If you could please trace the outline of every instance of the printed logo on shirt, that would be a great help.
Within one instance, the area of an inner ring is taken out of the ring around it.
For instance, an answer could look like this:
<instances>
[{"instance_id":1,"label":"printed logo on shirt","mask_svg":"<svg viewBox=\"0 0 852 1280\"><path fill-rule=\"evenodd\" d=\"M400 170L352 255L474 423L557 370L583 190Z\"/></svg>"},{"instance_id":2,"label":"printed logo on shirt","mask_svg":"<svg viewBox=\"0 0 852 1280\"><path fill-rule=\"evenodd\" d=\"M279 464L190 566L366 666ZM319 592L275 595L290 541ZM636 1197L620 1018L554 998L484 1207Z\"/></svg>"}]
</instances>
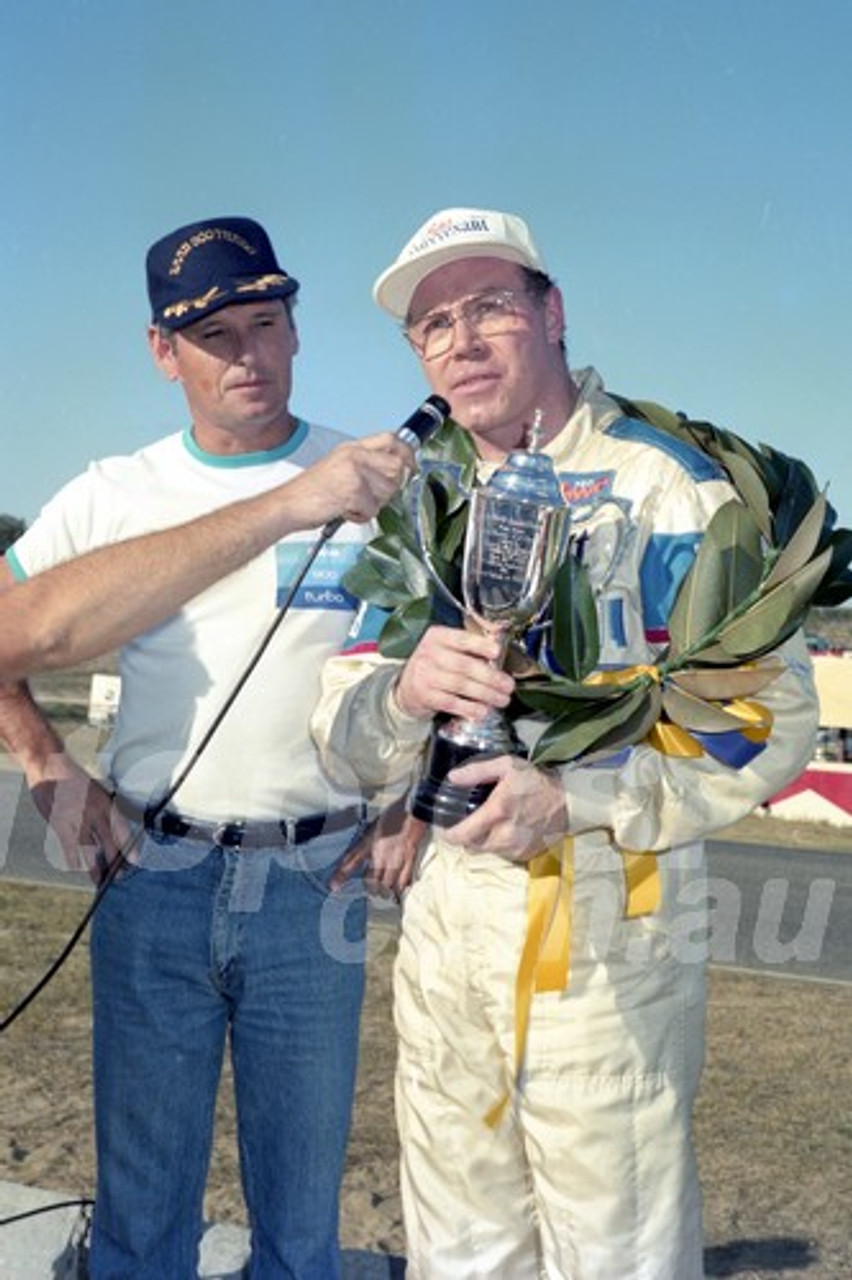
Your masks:
<instances>
[{"instance_id":1,"label":"printed logo on shirt","mask_svg":"<svg viewBox=\"0 0 852 1280\"><path fill-rule=\"evenodd\" d=\"M296 592L293 604L295 608L333 610L354 612L358 603L355 597L342 586L341 578L354 563L362 547L361 543L330 542L323 547ZM276 545L276 605L282 605L299 573L313 544L309 541L290 542Z\"/></svg>"},{"instance_id":2,"label":"printed logo on shirt","mask_svg":"<svg viewBox=\"0 0 852 1280\"><path fill-rule=\"evenodd\" d=\"M614 471L577 474L560 474L559 479L562 492L567 503L573 506L585 506L594 507L609 499L612 493L614 478Z\"/></svg>"}]
</instances>

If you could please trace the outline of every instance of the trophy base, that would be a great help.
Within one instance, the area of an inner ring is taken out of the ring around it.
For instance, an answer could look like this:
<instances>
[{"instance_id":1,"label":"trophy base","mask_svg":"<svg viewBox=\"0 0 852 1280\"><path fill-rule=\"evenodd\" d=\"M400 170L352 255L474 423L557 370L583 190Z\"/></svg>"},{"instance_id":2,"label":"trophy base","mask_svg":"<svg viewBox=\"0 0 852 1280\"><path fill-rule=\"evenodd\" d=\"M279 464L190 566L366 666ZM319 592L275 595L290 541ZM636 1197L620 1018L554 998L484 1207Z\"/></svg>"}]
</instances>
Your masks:
<instances>
[{"instance_id":1,"label":"trophy base","mask_svg":"<svg viewBox=\"0 0 852 1280\"><path fill-rule=\"evenodd\" d=\"M496 784L491 783L470 787L465 787L449 782L446 775L456 768L473 760L492 759L505 754L526 755L526 750L513 731L509 731L504 741L484 748L481 742L455 739L451 734L451 729L439 729L433 734L423 775L413 793L408 809L412 815L437 827L450 827L472 814L488 797Z\"/></svg>"}]
</instances>

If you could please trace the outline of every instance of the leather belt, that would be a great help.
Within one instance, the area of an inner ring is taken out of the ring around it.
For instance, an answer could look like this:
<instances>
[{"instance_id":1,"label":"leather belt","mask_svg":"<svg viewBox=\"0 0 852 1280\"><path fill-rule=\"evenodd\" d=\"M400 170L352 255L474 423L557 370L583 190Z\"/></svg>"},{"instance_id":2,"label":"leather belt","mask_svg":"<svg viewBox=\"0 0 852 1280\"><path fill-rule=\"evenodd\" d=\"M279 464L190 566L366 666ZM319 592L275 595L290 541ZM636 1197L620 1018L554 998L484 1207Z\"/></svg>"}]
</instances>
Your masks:
<instances>
[{"instance_id":1,"label":"leather belt","mask_svg":"<svg viewBox=\"0 0 852 1280\"><path fill-rule=\"evenodd\" d=\"M168 809L156 814L153 809L144 809L121 797L116 797L119 810L132 821L141 821L146 830L169 837L192 840L230 849L284 847L304 844L321 836L333 834L355 826L366 817L366 805L356 805L334 812L318 813L294 819L208 823L184 816Z\"/></svg>"}]
</instances>

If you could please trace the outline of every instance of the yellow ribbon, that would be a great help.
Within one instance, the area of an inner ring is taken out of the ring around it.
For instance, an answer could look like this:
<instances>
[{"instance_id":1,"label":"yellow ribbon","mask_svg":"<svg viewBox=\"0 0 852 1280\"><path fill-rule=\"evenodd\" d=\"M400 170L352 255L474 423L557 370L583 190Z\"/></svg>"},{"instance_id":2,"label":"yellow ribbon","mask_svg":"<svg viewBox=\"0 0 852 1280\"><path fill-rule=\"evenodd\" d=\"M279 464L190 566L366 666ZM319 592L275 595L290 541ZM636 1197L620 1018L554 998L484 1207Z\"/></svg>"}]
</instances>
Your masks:
<instances>
[{"instance_id":1,"label":"yellow ribbon","mask_svg":"<svg viewBox=\"0 0 852 1280\"><path fill-rule=\"evenodd\" d=\"M567 836L558 844L531 859L528 864L527 933L516 976L515 991L515 1047L514 1080L519 1080L525 1050L533 993L540 991L560 991L567 987L570 961L570 916L573 881L573 839ZM509 1100L508 1090L486 1114L486 1123L493 1128L499 1124Z\"/></svg>"},{"instance_id":2,"label":"yellow ribbon","mask_svg":"<svg viewBox=\"0 0 852 1280\"><path fill-rule=\"evenodd\" d=\"M661 901L661 885L657 855L649 852L625 852L622 853L626 888L625 917L631 919L654 913Z\"/></svg>"},{"instance_id":3,"label":"yellow ribbon","mask_svg":"<svg viewBox=\"0 0 852 1280\"><path fill-rule=\"evenodd\" d=\"M752 740L757 741L763 741L767 739L772 728L773 718L771 711L759 702L739 698L735 698L725 703L725 710L734 715L744 723L746 727L740 731Z\"/></svg>"},{"instance_id":4,"label":"yellow ribbon","mask_svg":"<svg viewBox=\"0 0 852 1280\"><path fill-rule=\"evenodd\" d=\"M647 743L664 754L685 758L697 758L705 754L705 749L689 730L668 720L658 720L644 737ZM763 743L769 736L773 721L772 713L760 703L741 698L722 701L710 700L713 705L722 706L726 712L741 722L740 733L750 741ZM642 675L650 676L656 684L661 682L661 675L658 666L650 664L637 664L629 667L595 672L586 677L585 683L589 685L618 685L625 684Z\"/></svg>"},{"instance_id":5,"label":"yellow ribbon","mask_svg":"<svg viewBox=\"0 0 852 1280\"><path fill-rule=\"evenodd\" d=\"M665 755L696 758L705 754L705 748L690 731L670 721L658 720L646 734L645 742ZM760 703L738 698L725 703L724 710L741 722L738 730L743 737L753 742L763 742L769 737L773 722L772 713Z\"/></svg>"},{"instance_id":6,"label":"yellow ribbon","mask_svg":"<svg viewBox=\"0 0 852 1280\"><path fill-rule=\"evenodd\" d=\"M703 746L691 733L682 727L670 722L657 721L646 734L645 741L651 746L663 754L685 758L698 758L705 754Z\"/></svg>"},{"instance_id":7,"label":"yellow ribbon","mask_svg":"<svg viewBox=\"0 0 852 1280\"><path fill-rule=\"evenodd\" d=\"M534 993L566 990L569 979L571 931L571 899L574 878L573 839L566 836L561 842L530 860L528 867L527 933L517 972L515 988L515 1036L514 1081L520 1081ZM625 880L625 918L632 919L655 912L661 902L661 886L657 854L623 850L622 854ZM703 756L704 747L688 730L670 721L658 721L645 736L648 744L667 755L687 758ZM762 742L769 736L773 715L759 703L737 698L725 703L725 710L743 723L740 732L751 741ZM659 681L659 670L655 666L640 665L616 671L601 671L587 678L589 684L623 683L644 673ZM508 1090L484 1117L492 1129L500 1123L511 1095Z\"/></svg>"},{"instance_id":8,"label":"yellow ribbon","mask_svg":"<svg viewBox=\"0 0 852 1280\"><path fill-rule=\"evenodd\" d=\"M567 989L570 974L571 906L574 879L573 838L565 837L559 844L531 859L528 865L527 933L517 972L515 986L515 1036L514 1081L519 1081L524 1058L533 996L540 992L559 992ZM660 902L660 883L656 855L648 853L625 853L626 917L632 918L653 912ZM511 1094L507 1091L484 1117L489 1127L496 1128L503 1116Z\"/></svg>"},{"instance_id":9,"label":"yellow ribbon","mask_svg":"<svg viewBox=\"0 0 852 1280\"><path fill-rule=\"evenodd\" d=\"M658 667L653 664L636 664L629 667L598 670L586 676L583 683L590 686L615 684L619 685L628 683L635 678L642 675L649 675L655 683L660 683L661 675Z\"/></svg>"}]
</instances>

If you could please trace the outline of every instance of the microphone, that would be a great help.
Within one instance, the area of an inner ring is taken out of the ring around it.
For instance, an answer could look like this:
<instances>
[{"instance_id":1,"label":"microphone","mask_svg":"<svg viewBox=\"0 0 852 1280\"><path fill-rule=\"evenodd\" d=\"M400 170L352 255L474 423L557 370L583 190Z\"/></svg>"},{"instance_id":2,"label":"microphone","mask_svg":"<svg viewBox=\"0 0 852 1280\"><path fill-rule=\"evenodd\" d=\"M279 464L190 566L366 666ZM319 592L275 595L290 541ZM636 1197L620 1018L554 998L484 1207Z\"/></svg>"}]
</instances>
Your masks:
<instances>
[{"instance_id":1,"label":"microphone","mask_svg":"<svg viewBox=\"0 0 852 1280\"><path fill-rule=\"evenodd\" d=\"M448 401L437 395L430 395L421 406L404 421L394 434L414 450L422 445L428 436L443 425L451 410ZM338 531L344 522L344 516L338 516L327 522L321 530L321 541L326 541Z\"/></svg>"},{"instance_id":2,"label":"microphone","mask_svg":"<svg viewBox=\"0 0 852 1280\"><path fill-rule=\"evenodd\" d=\"M450 412L450 404L439 395L431 395L424 402L396 431L396 436L413 449L418 448L432 432L442 426Z\"/></svg>"}]
</instances>

